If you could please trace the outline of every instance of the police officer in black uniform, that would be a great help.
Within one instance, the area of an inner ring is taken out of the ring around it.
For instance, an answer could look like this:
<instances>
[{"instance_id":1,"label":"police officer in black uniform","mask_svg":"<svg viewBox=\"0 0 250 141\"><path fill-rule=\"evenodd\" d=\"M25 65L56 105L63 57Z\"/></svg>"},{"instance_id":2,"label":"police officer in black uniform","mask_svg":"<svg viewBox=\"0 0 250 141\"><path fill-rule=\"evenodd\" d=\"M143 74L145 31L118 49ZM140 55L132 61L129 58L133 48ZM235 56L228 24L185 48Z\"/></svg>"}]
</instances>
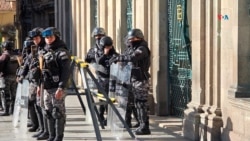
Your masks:
<instances>
[{"instance_id":1,"label":"police officer in black uniform","mask_svg":"<svg viewBox=\"0 0 250 141\"><path fill-rule=\"evenodd\" d=\"M104 28L100 27L95 27L92 32L92 36L95 40L95 45L91 48L89 50L85 58L85 62L92 63L96 63L95 56L98 52L103 52L103 50L101 46L100 45L100 40L103 36L107 36L106 35Z\"/></svg>"},{"instance_id":2,"label":"police officer in black uniform","mask_svg":"<svg viewBox=\"0 0 250 141\"><path fill-rule=\"evenodd\" d=\"M43 55L44 61L42 72L44 84L44 104L46 112L47 122L48 120L49 138L47 141L62 141L64 136L64 131L66 119L65 110L65 94L64 89L66 85L69 78L70 66L70 56L65 43L59 38L60 34L58 30L54 27L47 27L42 33L42 35L45 39L46 44L45 48L48 52Z\"/></svg>"},{"instance_id":3,"label":"police officer in black uniform","mask_svg":"<svg viewBox=\"0 0 250 141\"><path fill-rule=\"evenodd\" d=\"M32 123L32 127L27 131L31 132L35 132L38 129L39 125L38 118L36 112L36 95L37 87L39 82L40 74L39 65L39 61L37 55L37 50L35 45L31 39L29 38L25 43L25 47L30 49L31 50L29 54L27 54L22 68L23 69L22 72L20 72L19 82L22 83L23 79L26 78L29 82L29 102L28 106L30 118Z\"/></svg>"},{"instance_id":4,"label":"police officer in black uniform","mask_svg":"<svg viewBox=\"0 0 250 141\"><path fill-rule=\"evenodd\" d=\"M13 57L12 50L14 47L14 42L12 41L7 41L9 40L5 41L4 41L1 46L3 51L0 57L0 77L5 81L3 85L5 85L5 87L1 88L4 90L1 93L2 106L4 111L0 115L1 116L7 116L10 114L12 114L14 106L16 91L17 84L15 78L16 80L16 70L18 66L16 62L16 64L12 63L12 61L16 61L17 62Z\"/></svg>"},{"instance_id":5,"label":"police officer in black uniform","mask_svg":"<svg viewBox=\"0 0 250 141\"><path fill-rule=\"evenodd\" d=\"M42 106L40 102L41 101L39 96L36 96L36 99L35 108L38 120L39 126L39 132L33 135L32 137L37 137L37 140L41 140L48 139L49 137L47 121L46 117L44 116L45 110ZM46 44L44 39L42 36L42 34L43 28L37 27L28 32L29 37L33 40L33 41L37 49L36 56L35 54L36 58L35 60L38 61L38 63L36 63L36 69L39 68L39 59L39 55L43 55L47 52L46 51L44 48ZM37 80L36 85L38 88L39 83L41 80L41 75L39 75L39 78L34 79ZM32 62L31 65L33 64Z\"/></svg>"},{"instance_id":6,"label":"police officer in black uniform","mask_svg":"<svg viewBox=\"0 0 250 141\"><path fill-rule=\"evenodd\" d=\"M150 55L150 51L147 43L144 39L144 35L140 29L132 29L132 30L128 32L127 38L129 47L125 52L124 54L119 56L120 57L115 57L111 59L110 63L119 61L124 62L132 62L131 83L132 87L132 91L134 95L135 102L135 106L137 110L138 116L138 118L140 122L140 126L135 130L135 134L138 135L146 135L151 134L149 127L148 105L147 101L149 93L148 94L149 88L149 79Z\"/></svg>"},{"instance_id":7,"label":"police officer in black uniform","mask_svg":"<svg viewBox=\"0 0 250 141\"><path fill-rule=\"evenodd\" d=\"M90 49L87 54L85 58L85 62L92 63L99 63L100 57L103 57L104 53L104 47L100 45L102 36L103 37L107 35L106 34L104 28L100 27L95 27L92 32L92 37L95 38L95 45L91 48ZM108 89L108 82L107 82L109 77L106 75L105 77L104 74L102 72L98 71L96 71L98 77L98 81L99 83L105 90L106 92ZM104 115L106 109L105 107L107 106L103 105L100 105L99 108L99 115L102 121L105 126L107 124L107 120L106 122ZM102 61L101 59L101 63L103 63ZM103 41L102 43L104 43Z\"/></svg>"},{"instance_id":8,"label":"police officer in black uniform","mask_svg":"<svg viewBox=\"0 0 250 141\"><path fill-rule=\"evenodd\" d=\"M117 56L118 56L118 54L113 46L113 40L108 36L103 36L100 40L100 41L99 45L102 50L99 50L95 55L95 59L97 63L105 68L105 69L104 73L103 71L96 70L96 73L98 78L98 82L104 89L107 95L109 91L109 82L110 66L109 61L112 57ZM99 110L100 117L103 122L104 125L107 125L107 121L104 116L105 110L107 113L108 106L106 105L100 105Z\"/></svg>"}]
</instances>

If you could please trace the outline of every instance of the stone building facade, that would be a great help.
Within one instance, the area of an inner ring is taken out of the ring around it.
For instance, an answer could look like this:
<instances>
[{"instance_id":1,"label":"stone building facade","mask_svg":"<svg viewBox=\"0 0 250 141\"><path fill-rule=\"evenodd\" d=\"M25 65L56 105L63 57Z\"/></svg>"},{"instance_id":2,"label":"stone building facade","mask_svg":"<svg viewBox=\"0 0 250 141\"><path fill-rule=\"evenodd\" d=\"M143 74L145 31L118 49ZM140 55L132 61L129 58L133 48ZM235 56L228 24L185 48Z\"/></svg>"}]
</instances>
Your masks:
<instances>
[{"instance_id":1,"label":"stone building facade","mask_svg":"<svg viewBox=\"0 0 250 141\"><path fill-rule=\"evenodd\" d=\"M124 38L128 32L127 13L127 0L63 0L65 1L55 0L56 25L62 33L62 37L69 45L73 54L83 59L84 57L93 44L93 39L91 36L92 31L95 26L99 26L105 28L107 34L113 38L116 48L120 53L124 48ZM169 115L167 93L168 90L167 83L167 37L167 1L163 0L131 0L132 8L132 22L131 24L133 28L139 28L144 32L145 38L149 43L149 46L152 51L151 56L152 63L151 68L153 93L154 100L154 104L150 104L155 107L155 113L158 115Z\"/></svg>"},{"instance_id":2,"label":"stone building facade","mask_svg":"<svg viewBox=\"0 0 250 141\"><path fill-rule=\"evenodd\" d=\"M244 0L232 0L228 1L218 0L131 0L132 6L132 28L140 28L144 32L146 40L148 40L152 54L151 59L152 60L151 73L152 94L154 98L155 115L171 115L171 102L169 99L171 91L170 87L169 70L169 20L168 9L171 2L176 2L180 3L184 1L187 3L186 8L191 43L192 71L192 96L191 101L187 104L187 108L184 112L183 127L183 133L186 138L197 141L203 140L220 141L246 141L250 140L249 128L250 118L250 61L249 57L250 51L250 42L249 38L250 32L250 15L249 13L250 1ZM124 48L123 39L128 32L127 13L128 2L123 0L54 0L55 12L55 26L61 31L63 40L65 40L74 55L83 58L93 43L91 36L92 29L96 26L100 26L105 28L109 36L113 37L116 49L121 52ZM180 5L176 5L173 10L184 10Z\"/></svg>"},{"instance_id":3,"label":"stone building facade","mask_svg":"<svg viewBox=\"0 0 250 141\"><path fill-rule=\"evenodd\" d=\"M223 141L246 141L250 140L249 128L250 116L250 103L249 99L250 95L250 73L249 69L250 65L250 61L249 57L250 51L250 26L249 9L250 1L240 0L221 1L213 0L201 1L203 0L192 0L189 7L190 9L191 32L192 48L192 101L188 104L188 108L185 112L183 132L185 137L198 141L200 140Z\"/></svg>"},{"instance_id":4,"label":"stone building facade","mask_svg":"<svg viewBox=\"0 0 250 141\"><path fill-rule=\"evenodd\" d=\"M15 25L18 32L17 33L17 48L22 48L22 44L28 34L29 33L27 32L36 27L40 27L45 28L49 26L54 26L55 24L55 20L54 15L55 17L54 8L54 0L14 0L16 4L16 12Z\"/></svg>"}]
</instances>

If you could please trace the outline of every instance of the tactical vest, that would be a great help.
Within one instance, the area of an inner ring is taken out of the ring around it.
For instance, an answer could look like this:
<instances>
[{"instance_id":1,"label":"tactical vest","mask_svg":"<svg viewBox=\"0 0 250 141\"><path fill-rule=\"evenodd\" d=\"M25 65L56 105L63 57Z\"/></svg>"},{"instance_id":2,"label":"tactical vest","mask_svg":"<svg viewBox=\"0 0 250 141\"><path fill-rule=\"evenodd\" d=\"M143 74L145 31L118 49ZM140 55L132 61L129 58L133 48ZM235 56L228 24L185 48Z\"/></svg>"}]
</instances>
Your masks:
<instances>
[{"instance_id":1,"label":"tactical vest","mask_svg":"<svg viewBox=\"0 0 250 141\"><path fill-rule=\"evenodd\" d=\"M61 48L55 51L51 50L44 54L44 65L42 71L43 78L44 84L44 88L46 89L57 88L60 80L60 73L59 66L57 60L58 50L61 50Z\"/></svg>"},{"instance_id":2,"label":"tactical vest","mask_svg":"<svg viewBox=\"0 0 250 141\"><path fill-rule=\"evenodd\" d=\"M137 80L146 80L150 78L149 70L150 64L151 66L150 55L151 53L148 47L146 46L142 46L145 47L148 51L148 56L143 59L133 63L133 69L132 67L131 77L136 79ZM128 52L130 55L134 53L133 52L138 48L131 48Z\"/></svg>"},{"instance_id":3,"label":"tactical vest","mask_svg":"<svg viewBox=\"0 0 250 141\"><path fill-rule=\"evenodd\" d=\"M9 75L13 75L13 77L16 73L17 68L18 70L19 65L17 60L17 56L15 55L11 55L10 57L10 61L8 65L10 66L8 66L9 70Z\"/></svg>"},{"instance_id":4,"label":"tactical vest","mask_svg":"<svg viewBox=\"0 0 250 141\"><path fill-rule=\"evenodd\" d=\"M28 78L29 81L34 82L38 82L38 81L40 77L39 61L40 60L36 57L33 57L31 60L29 67Z\"/></svg>"}]
</instances>

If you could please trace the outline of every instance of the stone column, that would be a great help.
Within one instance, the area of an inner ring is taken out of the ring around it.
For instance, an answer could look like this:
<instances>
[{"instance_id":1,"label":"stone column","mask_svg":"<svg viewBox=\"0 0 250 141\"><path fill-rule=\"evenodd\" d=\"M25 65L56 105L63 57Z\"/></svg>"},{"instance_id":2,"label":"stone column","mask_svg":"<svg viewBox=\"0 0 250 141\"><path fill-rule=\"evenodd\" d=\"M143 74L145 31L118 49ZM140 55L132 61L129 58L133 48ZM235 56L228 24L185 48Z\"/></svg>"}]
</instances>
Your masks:
<instances>
[{"instance_id":1,"label":"stone column","mask_svg":"<svg viewBox=\"0 0 250 141\"><path fill-rule=\"evenodd\" d=\"M75 6L76 12L75 14L76 18L75 22L76 22L75 30L76 38L76 47L77 49L76 56L79 56L77 57L81 56L82 52L81 54L81 47L80 49L81 43L80 45L81 37L81 24L79 24L81 21L81 17L80 19L81 15L81 10L84 10L82 9L81 8L81 3L84 1L80 0L76 0Z\"/></svg>"},{"instance_id":2,"label":"stone column","mask_svg":"<svg viewBox=\"0 0 250 141\"><path fill-rule=\"evenodd\" d=\"M230 67L232 80L230 85L231 87L229 90L228 95L225 96L226 101L223 108L224 129L223 130L223 141L229 138L232 140L249 140L249 113L249 109L250 87L250 56L250 44L249 40L250 34L250 20L249 15L250 1L240 1L234 0L229 3L224 2L226 1L221 1L222 9L222 16L228 15L228 20L222 19L221 25L222 29L222 41L227 48L231 48L232 64Z\"/></svg>"},{"instance_id":3,"label":"stone column","mask_svg":"<svg viewBox=\"0 0 250 141\"><path fill-rule=\"evenodd\" d=\"M189 8L191 8L191 19L192 23L191 26L192 54L192 101L186 106L188 106L187 110L184 111L183 131L184 137L195 141L199 141L199 132L200 118L200 114L203 110L202 111L202 106L205 102L205 2L207 1L200 1L192 0L191 3Z\"/></svg>"},{"instance_id":4,"label":"stone column","mask_svg":"<svg viewBox=\"0 0 250 141\"><path fill-rule=\"evenodd\" d=\"M75 54L76 54L77 50L76 41L76 23L77 25L76 20L76 1L78 0L72 0L70 4L71 6L71 10L70 8L71 12L70 10L71 16L71 20L70 27L71 25L70 30L71 35L70 37L72 49L72 53Z\"/></svg>"},{"instance_id":5,"label":"stone column","mask_svg":"<svg viewBox=\"0 0 250 141\"><path fill-rule=\"evenodd\" d=\"M136 28L140 28L143 31L144 35L147 41L148 33L148 0L134 0L133 2L134 6L133 13L134 26L132 27Z\"/></svg>"},{"instance_id":6,"label":"stone column","mask_svg":"<svg viewBox=\"0 0 250 141\"><path fill-rule=\"evenodd\" d=\"M55 0L55 4L54 2L55 8L55 24L54 26L58 28L58 29L61 33L61 39L66 42L67 46L70 47L71 42L70 37L71 35L69 34L70 28L69 29L71 22L70 15L71 13L70 8L70 4L69 0L62 1L56 0Z\"/></svg>"},{"instance_id":7,"label":"stone column","mask_svg":"<svg viewBox=\"0 0 250 141\"><path fill-rule=\"evenodd\" d=\"M233 83L230 91L230 95L233 97L238 98L250 97L250 68L249 53L250 55L249 47L250 45L249 40L250 34L249 36L250 27L249 20L250 22L249 15L249 9L250 5L248 1L234 1L233 9L239 10L238 11L234 13L232 13L238 15L233 19L230 20L234 20L232 27L231 25L233 31L235 40L233 43L233 58L234 56L233 65ZM227 27L227 23L225 21L222 25L223 27ZM224 9L228 8L228 9L232 7L226 7L226 3ZM222 1L223 5L226 2Z\"/></svg>"},{"instance_id":8,"label":"stone column","mask_svg":"<svg viewBox=\"0 0 250 141\"><path fill-rule=\"evenodd\" d=\"M107 17L109 16L108 13L108 0L98 0L99 4L98 3L99 13L98 11L99 25L97 25L104 28L107 33L108 29L108 22Z\"/></svg>"},{"instance_id":9,"label":"stone column","mask_svg":"<svg viewBox=\"0 0 250 141\"><path fill-rule=\"evenodd\" d=\"M115 37L116 37L115 26L116 28L116 0L107 0L108 7L107 8L107 15L108 15L104 20L108 21L107 22L107 30L106 30L108 34L108 36L109 36L113 39ZM114 40L113 40L114 41L114 45L116 41Z\"/></svg>"},{"instance_id":10,"label":"stone column","mask_svg":"<svg viewBox=\"0 0 250 141\"><path fill-rule=\"evenodd\" d=\"M95 1L93 0L85 0L86 2L86 4L84 8L86 9L86 19L82 19L84 20L82 21L86 23L86 31L85 29L86 34L84 36L85 40L86 38L86 43L84 49L85 54L87 54L87 51L93 46L94 40L91 36L92 32L92 31L95 27L96 26L95 23Z\"/></svg>"},{"instance_id":11,"label":"stone column","mask_svg":"<svg viewBox=\"0 0 250 141\"><path fill-rule=\"evenodd\" d=\"M151 60L151 68L153 68L153 73L151 73L153 91L153 95L155 99L155 114L158 115L168 115L169 113L169 107L168 98L169 90L168 83L169 85L168 72L168 65L166 62L168 59L168 32L166 32L168 27L167 21L168 19L167 13L168 15L167 8L167 1L163 0L154 0L152 4L152 15L154 15L152 19L153 23L152 24L152 28L151 35L152 39Z\"/></svg>"},{"instance_id":12,"label":"stone column","mask_svg":"<svg viewBox=\"0 0 250 141\"><path fill-rule=\"evenodd\" d=\"M204 112L201 116L201 120L200 129L202 131L200 137L201 135L201 140L221 141L220 140L221 133L220 130L222 126L221 109L220 110L221 104L221 80L220 82L221 76L221 49L220 36L218 36L220 32L220 23L218 20L218 16L220 12L220 1L216 0L212 0L210 1L206 1L206 47L205 45L206 50L205 54L206 58L205 63L206 61L205 82L205 104L202 108Z\"/></svg>"},{"instance_id":13,"label":"stone column","mask_svg":"<svg viewBox=\"0 0 250 141\"><path fill-rule=\"evenodd\" d=\"M113 36L113 39L116 40L115 46L117 51L121 52L125 49L124 38L127 34L127 18L126 20L127 16L126 14L127 8L126 10L127 6L127 2L124 0L114 0L116 1L115 10L117 11L114 11L115 16L116 28L114 29L116 33L114 34L117 36Z\"/></svg>"}]
</instances>

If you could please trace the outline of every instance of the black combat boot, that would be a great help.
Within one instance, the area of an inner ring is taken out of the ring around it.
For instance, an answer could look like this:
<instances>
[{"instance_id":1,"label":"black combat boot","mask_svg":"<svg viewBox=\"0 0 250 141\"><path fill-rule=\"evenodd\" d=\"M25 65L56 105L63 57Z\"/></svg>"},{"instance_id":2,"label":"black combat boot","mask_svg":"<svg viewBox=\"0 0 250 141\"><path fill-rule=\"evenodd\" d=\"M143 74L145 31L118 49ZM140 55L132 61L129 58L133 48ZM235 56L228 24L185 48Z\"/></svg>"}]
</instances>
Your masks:
<instances>
[{"instance_id":1,"label":"black combat boot","mask_svg":"<svg viewBox=\"0 0 250 141\"><path fill-rule=\"evenodd\" d=\"M104 116L105 110L105 106L104 105L100 105L99 110L99 115L100 119L105 127L107 125L107 121L106 121Z\"/></svg>"},{"instance_id":2,"label":"black combat boot","mask_svg":"<svg viewBox=\"0 0 250 141\"><path fill-rule=\"evenodd\" d=\"M137 101L137 108L138 118L140 122L140 127L139 127L133 132L137 135L147 135L151 134L151 132L149 128L149 119L147 111L148 108L147 107L146 101Z\"/></svg>"},{"instance_id":3,"label":"black combat boot","mask_svg":"<svg viewBox=\"0 0 250 141\"><path fill-rule=\"evenodd\" d=\"M44 131L40 129L38 132L31 136L34 138L36 138L40 136Z\"/></svg>"},{"instance_id":4,"label":"black combat boot","mask_svg":"<svg viewBox=\"0 0 250 141\"><path fill-rule=\"evenodd\" d=\"M11 104L10 102L9 115L13 115L14 109L14 103L15 99L14 101L12 100Z\"/></svg>"},{"instance_id":5,"label":"black combat boot","mask_svg":"<svg viewBox=\"0 0 250 141\"><path fill-rule=\"evenodd\" d=\"M49 134L48 125L48 121L44 114L43 113L43 118L44 132L36 138L38 139L36 140L45 140L49 138Z\"/></svg>"},{"instance_id":6,"label":"black combat boot","mask_svg":"<svg viewBox=\"0 0 250 141\"><path fill-rule=\"evenodd\" d=\"M55 125L56 129L56 136L54 140L52 141L63 141L64 134L65 122L65 118L61 117L63 118L56 119L56 127Z\"/></svg>"},{"instance_id":7,"label":"black combat boot","mask_svg":"<svg viewBox=\"0 0 250 141\"><path fill-rule=\"evenodd\" d=\"M134 117L136 121L136 124L131 127L133 128L137 128L141 125L140 124L138 117L137 109L133 106L132 108L132 112Z\"/></svg>"},{"instance_id":8,"label":"black combat boot","mask_svg":"<svg viewBox=\"0 0 250 141\"><path fill-rule=\"evenodd\" d=\"M129 128L133 127L132 126L131 122L132 116L131 118L132 110L129 108L131 107L127 107L125 115L125 121ZM124 127L125 129L125 126Z\"/></svg>"},{"instance_id":9,"label":"black combat boot","mask_svg":"<svg viewBox=\"0 0 250 141\"><path fill-rule=\"evenodd\" d=\"M137 128L139 129L134 132L136 135L147 135L151 134L151 132L149 128L149 122L144 122L146 123L140 123L140 128Z\"/></svg>"},{"instance_id":10,"label":"black combat boot","mask_svg":"<svg viewBox=\"0 0 250 141\"><path fill-rule=\"evenodd\" d=\"M51 117L47 120L48 124L49 137L47 141L54 141L55 137L55 119L54 119Z\"/></svg>"},{"instance_id":11,"label":"black combat boot","mask_svg":"<svg viewBox=\"0 0 250 141\"><path fill-rule=\"evenodd\" d=\"M33 135L32 137L39 137L42 133L43 135L44 130L43 115L42 114L41 107L40 107L36 105L35 106L36 113L38 120L39 128L39 132Z\"/></svg>"},{"instance_id":12,"label":"black combat boot","mask_svg":"<svg viewBox=\"0 0 250 141\"><path fill-rule=\"evenodd\" d=\"M8 109L9 109L7 105L4 109L3 113L0 114L0 116L9 116L9 112Z\"/></svg>"},{"instance_id":13,"label":"black combat boot","mask_svg":"<svg viewBox=\"0 0 250 141\"><path fill-rule=\"evenodd\" d=\"M35 108L34 102L29 102L29 108L30 114L30 118L32 122L32 127L27 130L30 132L36 132L39 126L38 123L38 118L36 113Z\"/></svg>"},{"instance_id":14,"label":"black combat boot","mask_svg":"<svg viewBox=\"0 0 250 141\"><path fill-rule=\"evenodd\" d=\"M42 132L42 134L40 134L37 138L37 140L45 140L49 138L49 133L47 132Z\"/></svg>"},{"instance_id":15,"label":"black combat boot","mask_svg":"<svg viewBox=\"0 0 250 141\"><path fill-rule=\"evenodd\" d=\"M2 97L2 103L3 109L3 113L0 114L0 116L9 116L9 102L8 102L5 100L7 99Z\"/></svg>"}]
</instances>

